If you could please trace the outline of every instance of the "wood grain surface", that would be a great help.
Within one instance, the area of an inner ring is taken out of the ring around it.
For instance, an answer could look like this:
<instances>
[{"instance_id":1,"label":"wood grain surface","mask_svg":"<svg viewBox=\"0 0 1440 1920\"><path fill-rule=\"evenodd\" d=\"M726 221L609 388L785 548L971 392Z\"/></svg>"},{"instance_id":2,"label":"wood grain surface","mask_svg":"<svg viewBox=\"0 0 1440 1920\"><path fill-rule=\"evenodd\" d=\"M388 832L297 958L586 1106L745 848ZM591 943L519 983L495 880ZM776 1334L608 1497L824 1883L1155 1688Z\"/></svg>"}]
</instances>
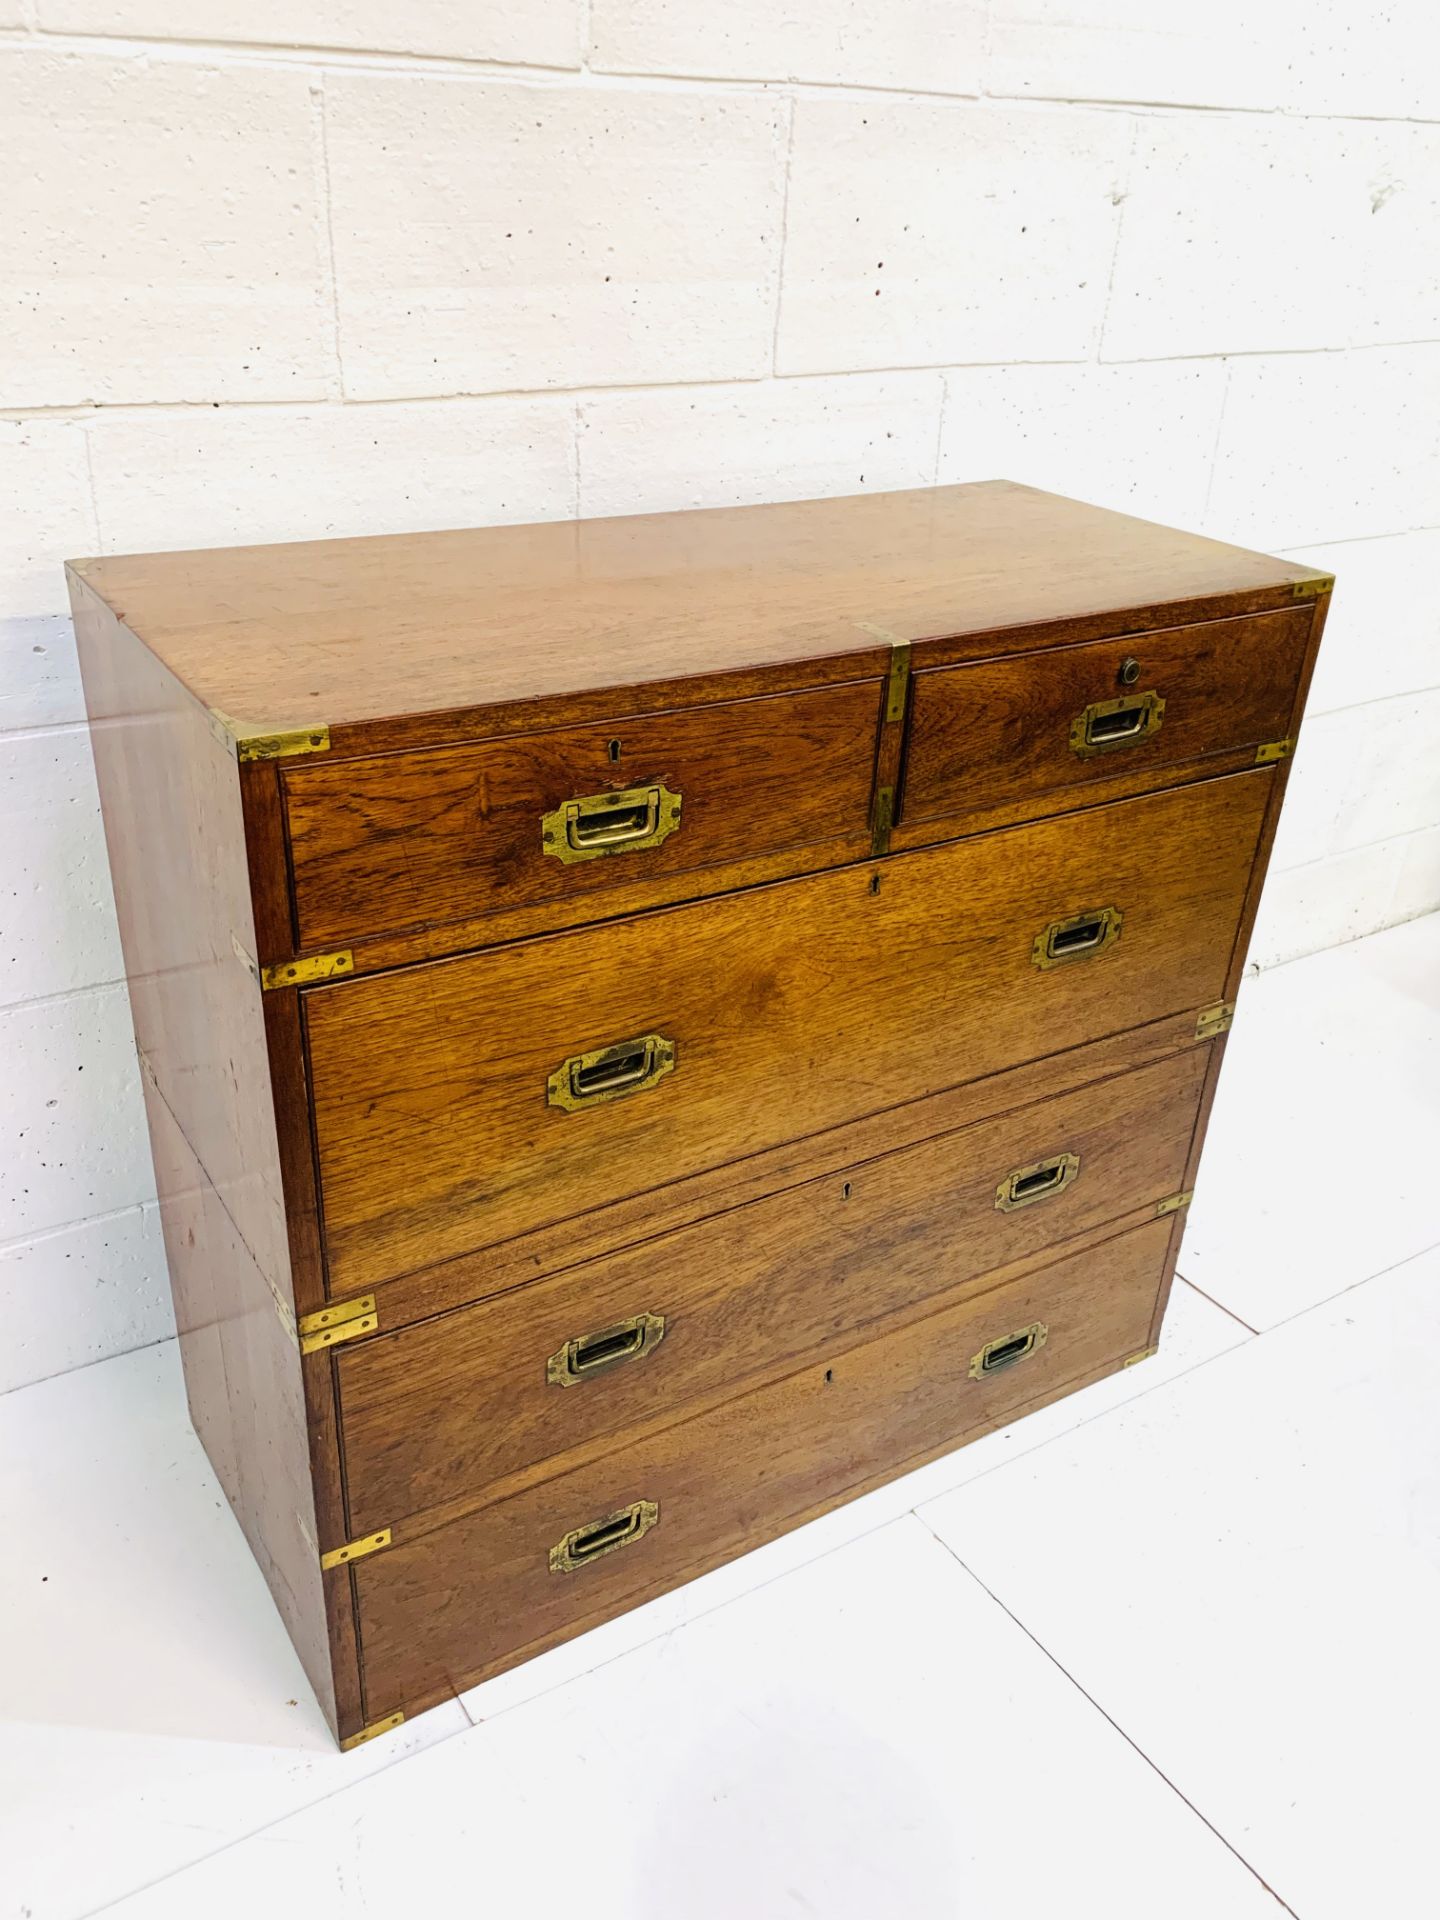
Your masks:
<instances>
[{"instance_id":1,"label":"wood grain surface","mask_svg":"<svg viewBox=\"0 0 1440 1920\"><path fill-rule=\"evenodd\" d=\"M563 1637L680 1582L696 1565L735 1555L782 1531L792 1518L882 1473L893 1476L929 1450L975 1437L1056 1388L1144 1348L1164 1267L1170 1222L1154 1222L992 1292L969 1298L772 1383L426 1535L363 1559L354 1565L369 1713L376 1717L447 1678L462 1686L530 1643ZM643 1499L659 1504L659 1522L644 1538L570 1574L550 1571L547 1551L566 1534ZM977 1381L968 1375L972 1356L984 1345L1038 1320L1049 1328L1046 1344L1008 1370Z\"/></svg>"},{"instance_id":2,"label":"wood grain surface","mask_svg":"<svg viewBox=\"0 0 1440 1920\"><path fill-rule=\"evenodd\" d=\"M336 762L308 756L289 764L283 772L300 946L343 944L367 934L556 902L558 924L593 918L606 891L693 874L692 892L705 892L704 870L746 858L808 847L814 867L865 854L881 684L872 680L664 714L617 716L601 725L501 738L464 748ZM682 797L680 826L658 846L567 864L542 849L542 816L573 799L657 783Z\"/></svg>"},{"instance_id":3,"label":"wood grain surface","mask_svg":"<svg viewBox=\"0 0 1440 1920\"><path fill-rule=\"evenodd\" d=\"M337 1733L434 1702L1122 1364L1156 1339L1184 1222L1155 1203L1193 1182L1225 1042L1197 1039L1197 1009L1235 996L1289 766L1255 766L1256 747L1295 735L1329 596L1312 570L1000 481L851 500L74 562L70 582L192 1417ZM568 800L659 783L683 795L682 826L660 846L569 865L541 852L540 817ZM569 1057L663 1035L674 1068L643 1090L566 1112L546 1090ZM1072 751L1071 724L1091 703L1150 692L1166 701L1159 732L1093 758ZM654 1349L562 1388L547 1376L553 1354L642 1313L665 1317ZM572 1574L549 1571L560 1537L642 1499L659 1502L654 1530ZM373 1289L379 1332L301 1357L295 1317ZM1118 942L1045 971L1032 954L1047 925L1105 907L1124 916ZM1018 1213L993 1205L1007 1173L1061 1152L1080 1155L1074 1185ZM349 978L261 993L260 969L342 945L354 949ZM1049 1339L1010 1370L971 1379L975 1350L1038 1319ZM236 755L246 736L326 725L324 750L279 760ZM389 1525L391 1547L322 1572L321 1553ZM874 838L878 786L898 790L899 820ZM883 722L891 662L909 659L903 696Z\"/></svg>"},{"instance_id":4,"label":"wood grain surface","mask_svg":"<svg viewBox=\"0 0 1440 1920\"><path fill-rule=\"evenodd\" d=\"M614 1444L632 1422L685 1417L707 1398L721 1398L867 1323L985 1281L993 1271L1180 1191L1207 1060L1196 1051L825 1177L579 1267L524 1291L337 1351L351 1535L364 1535L552 1457ZM546 1362L567 1343L641 1313L663 1315L666 1329L654 1349L563 1388L548 1380ZM1066 1151L1079 1156L1079 1173L1065 1189L1012 1212L996 1208L996 1187L1015 1169Z\"/></svg>"},{"instance_id":5,"label":"wood grain surface","mask_svg":"<svg viewBox=\"0 0 1440 1920\"><path fill-rule=\"evenodd\" d=\"M304 996L331 1292L344 1294L830 1126L1219 997L1268 793L1266 770L912 854L415 969L309 989ZM546 1105L546 1078L566 1058L653 1032L674 1041L676 1070L648 1089L584 1113ZM1120 940L1104 951L1045 972L1032 965L1032 943L1050 922L1109 905L1126 915Z\"/></svg>"},{"instance_id":6,"label":"wood grain surface","mask_svg":"<svg viewBox=\"0 0 1440 1920\"><path fill-rule=\"evenodd\" d=\"M1178 629L1130 640L1059 649L916 673L901 806L904 824L943 820L951 833L1033 818L1082 803L1087 788L1159 784L1181 767L1201 766L1207 757L1282 739L1287 734L1294 687L1308 639L1312 609L1298 606L1281 612ZM1155 733L1086 757L1071 745L1071 726L1090 705L1148 693L1164 699L1163 717ZM1129 686L1119 677L1127 661L1139 677Z\"/></svg>"},{"instance_id":7,"label":"wood grain surface","mask_svg":"<svg viewBox=\"0 0 1440 1920\"><path fill-rule=\"evenodd\" d=\"M689 513L87 560L71 565L206 705L259 730L326 722L343 751L401 743L396 717L525 707L615 688L692 680L691 698L706 696L703 679L874 650L874 625L907 641L980 635L1098 617L1117 631L1237 610L1258 596L1281 605L1308 569L999 480L956 487ZM449 722L419 730L425 739L464 736Z\"/></svg>"}]
</instances>

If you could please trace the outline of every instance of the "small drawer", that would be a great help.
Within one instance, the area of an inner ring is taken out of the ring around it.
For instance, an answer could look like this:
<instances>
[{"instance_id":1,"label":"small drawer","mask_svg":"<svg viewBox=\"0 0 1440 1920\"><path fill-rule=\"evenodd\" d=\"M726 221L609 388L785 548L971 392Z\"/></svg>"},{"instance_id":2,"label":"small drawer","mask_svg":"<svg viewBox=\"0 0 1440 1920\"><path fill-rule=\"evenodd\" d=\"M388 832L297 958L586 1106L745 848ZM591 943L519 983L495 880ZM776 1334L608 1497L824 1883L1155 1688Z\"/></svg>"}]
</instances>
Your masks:
<instances>
[{"instance_id":1,"label":"small drawer","mask_svg":"<svg viewBox=\"0 0 1440 1920\"><path fill-rule=\"evenodd\" d=\"M857 1346L822 1355L806 1368L466 1516L357 1560L353 1566L368 1713L377 1718L448 1683L465 1686L751 1548L853 1495L1117 1366L1149 1346L1173 1222L1164 1218Z\"/></svg>"},{"instance_id":2,"label":"small drawer","mask_svg":"<svg viewBox=\"0 0 1440 1920\"><path fill-rule=\"evenodd\" d=\"M330 1293L343 1298L395 1277L573 1217L582 1246L586 1211L972 1080L1221 999L1273 773L1255 771L1008 831L433 963L303 989Z\"/></svg>"},{"instance_id":3,"label":"small drawer","mask_svg":"<svg viewBox=\"0 0 1440 1920\"><path fill-rule=\"evenodd\" d=\"M818 866L842 855L845 840L866 844L881 683L871 679L807 691L626 718L580 728L515 735L461 747L328 763L308 759L285 767L282 775L300 945L308 947L552 902L573 903L573 920L592 916L604 891L809 847Z\"/></svg>"},{"instance_id":4,"label":"small drawer","mask_svg":"<svg viewBox=\"0 0 1440 1920\"><path fill-rule=\"evenodd\" d=\"M1198 1049L785 1191L483 1302L336 1352L351 1532L360 1536L486 1487L564 1452L591 1447L637 1422L684 1416L688 1404L722 1396L870 1323L983 1280L989 1272L1172 1196L1181 1184L1208 1060Z\"/></svg>"},{"instance_id":5,"label":"small drawer","mask_svg":"<svg viewBox=\"0 0 1440 1920\"><path fill-rule=\"evenodd\" d=\"M1201 763L1275 742L1287 733L1312 618L1308 606L921 672L914 676L911 723L901 802L902 843L935 838L926 823L945 822L945 832L974 831L1084 803L1087 791L1104 788L1101 798L1165 783L1182 767L1204 772Z\"/></svg>"}]
</instances>

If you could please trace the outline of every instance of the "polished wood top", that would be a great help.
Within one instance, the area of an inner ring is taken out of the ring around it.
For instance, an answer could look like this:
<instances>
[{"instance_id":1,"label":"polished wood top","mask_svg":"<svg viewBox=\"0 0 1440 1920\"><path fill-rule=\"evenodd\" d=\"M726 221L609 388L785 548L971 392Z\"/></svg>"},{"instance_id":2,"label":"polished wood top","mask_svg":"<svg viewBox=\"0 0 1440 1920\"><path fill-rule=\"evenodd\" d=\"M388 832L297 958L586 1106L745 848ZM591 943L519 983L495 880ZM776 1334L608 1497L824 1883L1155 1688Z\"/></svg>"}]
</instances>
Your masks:
<instances>
[{"instance_id":1,"label":"polished wood top","mask_svg":"<svg viewBox=\"0 0 1440 1920\"><path fill-rule=\"evenodd\" d=\"M1283 601L1306 568L1000 480L950 487L755 507L72 561L70 571L100 596L206 707L257 731L318 724L363 730L395 718L498 707L510 702L555 703L601 689L768 670L773 684L798 663L855 657L847 671L877 671L890 639L954 641L1116 610L1175 606L1178 619ZM944 657L994 651L993 646L953 644Z\"/></svg>"}]
</instances>

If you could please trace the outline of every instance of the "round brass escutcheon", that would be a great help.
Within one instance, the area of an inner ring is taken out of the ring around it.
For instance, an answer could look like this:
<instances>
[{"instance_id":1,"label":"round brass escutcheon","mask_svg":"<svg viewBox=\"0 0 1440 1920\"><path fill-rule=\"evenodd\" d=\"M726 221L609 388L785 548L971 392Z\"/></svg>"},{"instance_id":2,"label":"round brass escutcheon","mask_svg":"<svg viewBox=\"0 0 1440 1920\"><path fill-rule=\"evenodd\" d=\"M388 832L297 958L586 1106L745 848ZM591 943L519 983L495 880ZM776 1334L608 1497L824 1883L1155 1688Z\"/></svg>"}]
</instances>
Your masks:
<instances>
[{"instance_id":1,"label":"round brass escutcheon","mask_svg":"<svg viewBox=\"0 0 1440 1920\"><path fill-rule=\"evenodd\" d=\"M1141 664L1135 657L1129 656L1122 661L1117 672L1117 681L1123 686L1132 686L1139 680L1141 672Z\"/></svg>"}]
</instances>

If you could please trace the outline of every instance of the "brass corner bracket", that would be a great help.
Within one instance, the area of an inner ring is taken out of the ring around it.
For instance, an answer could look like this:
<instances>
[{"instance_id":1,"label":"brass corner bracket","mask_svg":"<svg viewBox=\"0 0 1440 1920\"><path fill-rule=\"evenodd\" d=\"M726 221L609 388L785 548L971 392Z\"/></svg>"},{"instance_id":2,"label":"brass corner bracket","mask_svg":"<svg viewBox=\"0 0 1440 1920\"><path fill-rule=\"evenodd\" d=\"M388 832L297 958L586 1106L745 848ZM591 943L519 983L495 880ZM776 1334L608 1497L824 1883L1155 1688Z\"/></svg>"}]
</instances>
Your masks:
<instances>
[{"instance_id":1,"label":"brass corner bracket","mask_svg":"<svg viewBox=\"0 0 1440 1920\"><path fill-rule=\"evenodd\" d=\"M268 730L257 728L236 719L217 708L208 709L208 721L212 734L242 762L270 759L327 751L331 746L328 724L318 723L296 729Z\"/></svg>"},{"instance_id":2,"label":"brass corner bracket","mask_svg":"<svg viewBox=\"0 0 1440 1920\"><path fill-rule=\"evenodd\" d=\"M406 1717L403 1711L396 1711L388 1716L365 1727L358 1733L340 1741L341 1751L349 1751L401 1725Z\"/></svg>"},{"instance_id":3,"label":"brass corner bracket","mask_svg":"<svg viewBox=\"0 0 1440 1920\"><path fill-rule=\"evenodd\" d=\"M1162 1199L1156 1204L1155 1213L1157 1218L1180 1211L1188 1207L1193 1198L1194 1188L1175 1193Z\"/></svg>"},{"instance_id":4,"label":"brass corner bracket","mask_svg":"<svg viewBox=\"0 0 1440 1920\"><path fill-rule=\"evenodd\" d=\"M1128 1368L1156 1356L1159 1350L1158 1345L1148 1347L1129 1356L1122 1363L1122 1368Z\"/></svg>"},{"instance_id":5,"label":"brass corner bracket","mask_svg":"<svg viewBox=\"0 0 1440 1920\"><path fill-rule=\"evenodd\" d=\"M1331 591L1335 582L1335 576L1326 575L1303 579L1292 583L1292 596L1296 599L1316 598Z\"/></svg>"}]
</instances>

